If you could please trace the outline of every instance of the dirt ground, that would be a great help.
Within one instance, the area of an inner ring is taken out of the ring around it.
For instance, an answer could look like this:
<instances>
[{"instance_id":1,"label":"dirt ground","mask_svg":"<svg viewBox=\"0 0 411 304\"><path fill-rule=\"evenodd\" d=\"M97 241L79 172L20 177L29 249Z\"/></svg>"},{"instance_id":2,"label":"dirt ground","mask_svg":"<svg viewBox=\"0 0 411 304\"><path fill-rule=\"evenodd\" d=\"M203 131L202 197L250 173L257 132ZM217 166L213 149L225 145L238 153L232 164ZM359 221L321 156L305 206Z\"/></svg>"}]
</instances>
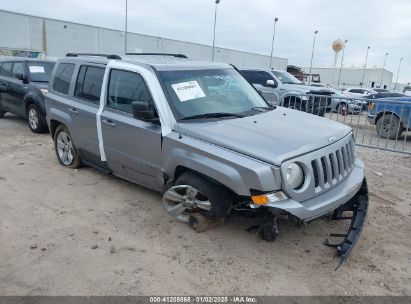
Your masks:
<instances>
[{"instance_id":1,"label":"dirt ground","mask_svg":"<svg viewBox=\"0 0 411 304\"><path fill-rule=\"evenodd\" d=\"M138 186L104 174L90 168L75 170L66 169L58 164L49 135L33 135L23 120L10 116L0 119L0 295L236 295L240 294L261 295L411 295L411 189L410 185L411 156L361 148L356 152L366 162L370 193L370 208L366 226L361 238L348 260L338 271L334 270L338 263L333 250L321 244L330 232L338 232L341 225L324 219L313 222L305 230L285 221L280 221L280 238L272 243L259 240L256 235L244 230L257 220L235 215L228 218L224 226L214 230L199 234L171 218L163 208L160 195Z\"/></svg>"}]
</instances>

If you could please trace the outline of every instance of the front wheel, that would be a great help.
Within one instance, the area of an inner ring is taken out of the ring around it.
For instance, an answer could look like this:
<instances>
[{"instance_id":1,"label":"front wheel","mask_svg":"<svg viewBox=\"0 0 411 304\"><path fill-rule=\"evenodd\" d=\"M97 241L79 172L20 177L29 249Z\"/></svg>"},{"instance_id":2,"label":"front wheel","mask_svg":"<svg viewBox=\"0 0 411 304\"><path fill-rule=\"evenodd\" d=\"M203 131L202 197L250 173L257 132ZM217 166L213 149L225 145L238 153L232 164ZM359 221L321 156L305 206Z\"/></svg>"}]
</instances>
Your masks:
<instances>
[{"instance_id":1,"label":"front wheel","mask_svg":"<svg viewBox=\"0 0 411 304\"><path fill-rule=\"evenodd\" d=\"M38 109L35 105L31 104L30 104L27 109L27 118L29 126L32 132L37 133L42 133L46 131L47 127L44 123L40 113Z\"/></svg>"},{"instance_id":2,"label":"front wheel","mask_svg":"<svg viewBox=\"0 0 411 304\"><path fill-rule=\"evenodd\" d=\"M378 135L382 138L389 139L395 139L400 137L403 131L403 125L399 118L396 115L392 114L386 114L381 117L377 122L376 126Z\"/></svg>"},{"instance_id":3,"label":"front wheel","mask_svg":"<svg viewBox=\"0 0 411 304\"><path fill-rule=\"evenodd\" d=\"M72 140L70 133L64 125L61 125L57 127L54 137L54 144L57 157L61 165L71 168L78 168L81 166L81 162L79 154Z\"/></svg>"},{"instance_id":4,"label":"front wheel","mask_svg":"<svg viewBox=\"0 0 411 304\"><path fill-rule=\"evenodd\" d=\"M199 212L209 220L215 221L225 217L231 210L231 197L229 191L222 186L210 181L203 176L190 172L186 172L177 178L175 185L165 192L163 198L163 203L167 211L175 218L180 221L188 223L192 214Z\"/></svg>"},{"instance_id":5,"label":"front wheel","mask_svg":"<svg viewBox=\"0 0 411 304\"><path fill-rule=\"evenodd\" d=\"M3 118L6 112L0 111L0 118Z\"/></svg>"}]
</instances>

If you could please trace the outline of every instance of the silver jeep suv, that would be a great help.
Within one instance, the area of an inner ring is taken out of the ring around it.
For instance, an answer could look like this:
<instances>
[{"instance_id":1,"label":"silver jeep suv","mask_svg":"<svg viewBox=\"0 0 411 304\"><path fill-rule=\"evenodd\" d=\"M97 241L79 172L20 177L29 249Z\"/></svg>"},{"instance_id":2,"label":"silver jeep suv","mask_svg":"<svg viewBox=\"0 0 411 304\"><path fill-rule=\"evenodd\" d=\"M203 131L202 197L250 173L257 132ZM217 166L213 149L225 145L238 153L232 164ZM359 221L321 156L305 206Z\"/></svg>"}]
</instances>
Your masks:
<instances>
[{"instance_id":1,"label":"silver jeep suv","mask_svg":"<svg viewBox=\"0 0 411 304\"><path fill-rule=\"evenodd\" d=\"M160 55L148 54L129 55L122 59L115 55L68 54L66 58L59 60L54 68L46 101L47 120L59 162L64 166L76 168L84 164L163 193L163 203L170 215L181 221L195 223L201 218L214 223L229 214L231 210L268 211L269 219L256 227L264 239L273 240L278 232L276 221L277 215L288 215L290 219L300 223L305 223L333 211L335 219L344 218L342 212L351 212L352 223L349 232L338 246L340 255L345 256L359 237L368 205L368 199L363 163L355 156L354 137L351 128L326 119L283 107L270 106L236 68L227 64L195 61L188 60L181 55L164 54Z\"/></svg>"}]
</instances>

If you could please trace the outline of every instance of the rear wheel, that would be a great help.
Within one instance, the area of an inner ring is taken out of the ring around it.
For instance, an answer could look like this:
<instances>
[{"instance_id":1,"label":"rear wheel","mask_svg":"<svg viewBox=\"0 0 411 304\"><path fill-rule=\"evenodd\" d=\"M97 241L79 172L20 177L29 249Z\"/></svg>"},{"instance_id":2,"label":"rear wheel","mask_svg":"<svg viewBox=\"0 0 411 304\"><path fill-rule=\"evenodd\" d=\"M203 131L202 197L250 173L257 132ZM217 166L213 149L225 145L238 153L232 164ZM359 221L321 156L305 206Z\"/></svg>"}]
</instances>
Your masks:
<instances>
[{"instance_id":1,"label":"rear wheel","mask_svg":"<svg viewBox=\"0 0 411 304\"><path fill-rule=\"evenodd\" d=\"M70 133L64 125L59 125L56 130L54 137L54 144L57 157L60 163L64 166L72 168L78 168L81 166L81 162L79 154L72 140Z\"/></svg>"},{"instance_id":2,"label":"rear wheel","mask_svg":"<svg viewBox=\"0 0 411 304\"><path fill-rule=\"evenodd\" d=\"M1 104L1 93L0 96L0 118L3 118L5 113L7 112L3 109L3 108Z\"/></svg>"},{"instance_id":3,"label":"rear wheel","mask_svg":"<svg viewBox=\"0 0 411 304\"><path fill-rule=\"evenodd\" d=\"M209 220L215 221L224 217L231 211L231 199L229 191L222 186L210 181L206 178L197 174L190 172L184 172L176 181L175 186L164 193L163 199L163 203L167 211L175 218L183 222L189 222L190 220L191 214L199 212Z\"/></svg>"},{"instance_id":4,"label":"rear wheel","mask_svg":"<svg viewBox=\"0 0 411 304\"><path fill-rule=\"evenodd\" d=\"M403 125L402 123L396 115L392 114L386 114L379 118L376 125L378 135L382 138L391 139L395 139L400 137L403 131Z\"/></svg>"},{"instance_id":5,"label":"rear wheel","mask_svg":"<svg viewBox=\"0 0 411 304\"><path fill-rule=\"evenodd\" d=\"M35 105L31 104L30 104L27 109L27 118L29 126L32 132L37 133L42 133L46 131L47 127L44 123L40 113L38 109Z\"/></svg>"}]
</instances>

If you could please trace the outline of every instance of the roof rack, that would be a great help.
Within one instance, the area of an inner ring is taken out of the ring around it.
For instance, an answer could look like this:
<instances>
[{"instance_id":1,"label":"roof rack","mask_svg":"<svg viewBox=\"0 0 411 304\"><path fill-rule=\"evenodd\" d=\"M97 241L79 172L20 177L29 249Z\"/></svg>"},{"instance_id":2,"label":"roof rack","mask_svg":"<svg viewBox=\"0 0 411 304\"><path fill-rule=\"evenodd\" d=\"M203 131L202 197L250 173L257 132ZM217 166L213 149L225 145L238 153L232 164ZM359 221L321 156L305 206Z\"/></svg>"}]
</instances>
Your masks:
<instances>
[{"instance_id":1,"label":"roof rack","mask_svg":"<svg viewBox=\"0 0 411 304\"><path fill-rule=\"evenodd\" d=\"M162 53L126 53L126 55L141 56L167 56L179 58L189 58L186 55L182 54L163 53Z\"/></svg>"},{"instance_id":2,"label":"roof rack","mask_svg":"<svg viewBox=\"0 0 411 304\"><path fill-rule=\"evenodd\" d=\"M116 59L120 60L122 59L120 56L112 54L104 54L86 53L68 53L67 52L66 57L75 57L82 56L99 57L104 57L108 59Z\"/></svg>"}]
</instances>

